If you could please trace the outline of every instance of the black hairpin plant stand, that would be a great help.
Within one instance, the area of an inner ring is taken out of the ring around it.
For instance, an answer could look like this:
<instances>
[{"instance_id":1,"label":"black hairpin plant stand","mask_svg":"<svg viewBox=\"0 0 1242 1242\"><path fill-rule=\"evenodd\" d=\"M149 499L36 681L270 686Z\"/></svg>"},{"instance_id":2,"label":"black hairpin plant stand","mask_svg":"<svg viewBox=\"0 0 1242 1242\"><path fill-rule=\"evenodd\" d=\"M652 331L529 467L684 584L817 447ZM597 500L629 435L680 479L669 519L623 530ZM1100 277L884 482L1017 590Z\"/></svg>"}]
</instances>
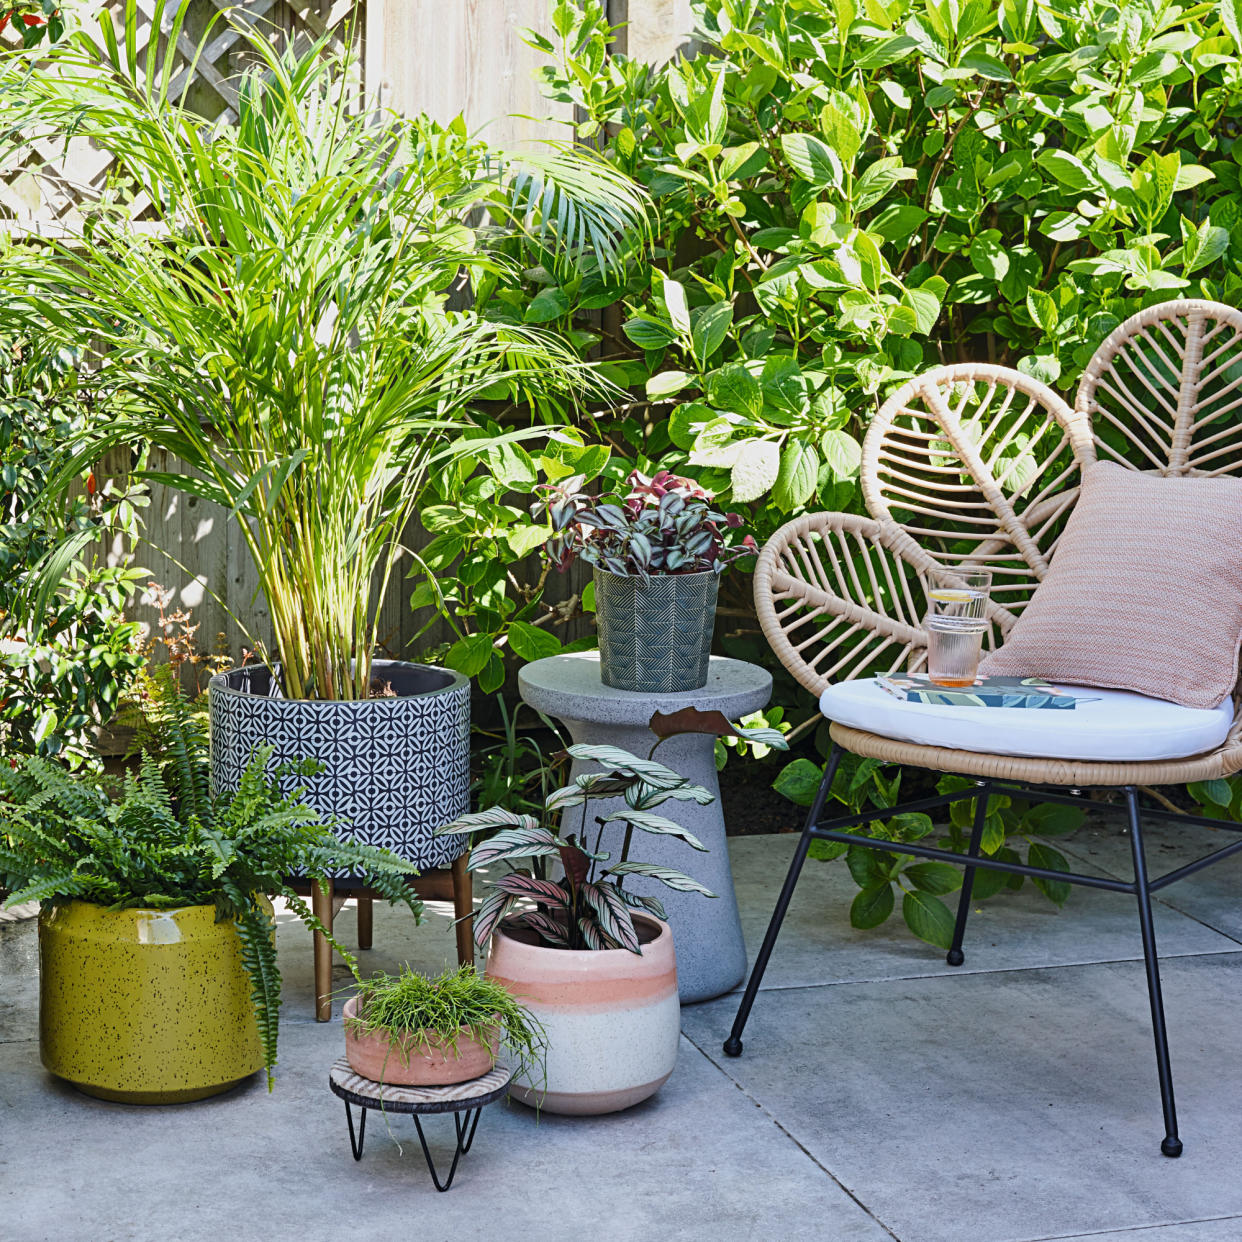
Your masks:
<instances>
[{"instance_id":1,"label":"black hairpin plant stand","mask_svg":"<svg viewBox=\"0 0 1242 1242\"><path fill-rule=\"evenodd\" d=\"M1009 781L979 779L969 788L886 808L820 822L842 751L834 746L745 990L724 1051L733 1058L742 1055L741 1038L812 840L827 840L962 865L965 869L952 941L946 959L952 967L964 962L962 946L976 869L983 869L1132 894L1137 900L1165 1127L1161 1148L1165 1156L1179 1157L1183 1148L1178 1132L1150 895L1242 850L1242 837L1200 859L1155 878L1149 878L1142 834L1142 818L1167 820L1242 833L1242 826L1211 818L1140 807L1137 786L1120 787L1124 803L1117 805L1091 801L1079 790L1050 789ZM1082 806L1101 812L1118 811L1127 816L1133 860L1134 881L1059 871L982 857L980 846L991 795L1017 796L1034 802ZM861 835L847 830L903 813L934 810L970 798L978 799L967 855L912 843L900 843Z\"/></svg>"},{"instance_id":2,"label":"black hairpin plant stand","mask_svg":"<svg viewBox=\"0 0 1242 1242\"><path fill-rule=\"evenodd\" d=\"M444 1193L451 1187L461 1157L471 1149L482 1108L506 1094L512 1074L508 1068L496 1066L488 1074L466 1082L440 1087L419 1087L390 1085L363 1078L354 1072L345 1058L341 1058L332 1067L329 1078L330 1090L344 1101L352 1153L356 1162L361 1160L364 1147L367 1111L377 1110L386 1114L407 1113L412 1115L426 1162L436 1189ZM457 1143L447 1177L441 1182L423 1130L422 1115L452 1113ZM357 1131L354 1124L353 1105L362 1109Z\"/></svg>"}]
</instances>

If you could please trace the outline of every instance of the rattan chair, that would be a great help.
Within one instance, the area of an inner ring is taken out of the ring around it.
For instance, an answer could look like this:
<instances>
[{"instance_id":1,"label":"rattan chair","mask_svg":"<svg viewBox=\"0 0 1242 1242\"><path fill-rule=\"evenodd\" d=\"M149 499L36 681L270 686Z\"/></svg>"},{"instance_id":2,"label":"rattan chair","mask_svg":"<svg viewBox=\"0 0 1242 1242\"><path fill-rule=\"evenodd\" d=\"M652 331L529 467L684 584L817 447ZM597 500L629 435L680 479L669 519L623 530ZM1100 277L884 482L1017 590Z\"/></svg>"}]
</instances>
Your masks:
<instances>
[{"instance_id":1,"label":"rattan chair","mask_svg":"<svg viewBox=\"0 0 1242 1242\"><path fill-rule=\"evenodd\" d=\"M986 364L940 367L907 383L884 404L866 434L861 465L862 493L870 516L818 512L795 519L775 533L758 560L754 588L761 627L780 661L805 688L818 695L835 683L881 671L918 671L926 661L926 637L922 625L927 570L971 564L993 571L989 647L1001 642L1044 575L1077 494L1081 467L1099 458L1162 475L1242 474L1242 314L1220 304L1183 299L1148 308L1117 327L1087 365L1072 410L1051 388L1018 372ZM828 763L724 1050L738 1057L744 1028L812 840L837 841L965 865L948 963L959 966L975 870L983 868L1134 894L1137 899L1165 1124L1164 1155L1180 1155L1150 894L1242 848L1242 839L1164 876L1149 878L1141 831L1143 818L1173 819L1237 831L1236 825L1139 805L1140 788L1219 778L1242 770L1242 713L1235 711L1224 742L1207 753L1156 761L1086 761L1074 754L1034 756L913 743L833 722ZM1015 794L1041 802L1083 804L1089 788L1118 789L1131 834L1133 883L1013 864L979 853L990 795ZM820 821L841 754L845 753L975 778L970 788L893 808L887 814L942 808L959 799L978 799L968 854L859 836L849 831L877 818L876 811Z\"/></svg>"}]
</instances>

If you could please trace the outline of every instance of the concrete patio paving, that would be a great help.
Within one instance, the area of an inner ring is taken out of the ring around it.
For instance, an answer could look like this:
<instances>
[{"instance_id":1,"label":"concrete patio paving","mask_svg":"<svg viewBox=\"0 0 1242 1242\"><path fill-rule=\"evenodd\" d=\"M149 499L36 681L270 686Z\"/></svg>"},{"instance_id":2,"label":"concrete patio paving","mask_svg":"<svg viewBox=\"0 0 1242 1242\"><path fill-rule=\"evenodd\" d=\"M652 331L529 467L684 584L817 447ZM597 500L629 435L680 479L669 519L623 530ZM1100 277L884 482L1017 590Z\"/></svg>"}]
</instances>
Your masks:
<instances>
[{"instance_id":1,"label":"concrete patio paving","mask_svg":"<svg viewBox=\"0 0 1242 1242\"><path fill-rule=\"evenodd\" d=\"M1242 859L1232 859L1161 894L1157 922L1185 1156L1175 1162L1161 1157L1159 1101L1133 900L1123 895L1077 890L1061 912L1032 892L995 898L971 917L965 966L955 971L896 924L865 934L850 929L846 911L854 890L841 864L809 863L736 1061L720 1052L737 1004L736 995L685 1009L677 1073L652 1101L610 1118L540 1118L517 1104L487 1110L450 1193L431 1188L410 1120L393 1118L398 1148L375 1117L362 1163L352 1161L340 1102L326 1090L327 1069L341 1047L340 1027L312 1021L310 935L285 921L278 934L286 992L278 1083L270 1097L259 1081L202 1104L146 1109L93 1101L51 1080L38 1063L34 924L0 924L0 1242L196 1242L219 1239L318 1242L350 1233L369 1239L635 1240L898 1242L1241 1242L1242 1075L1234 1052L1242 1022ZM756 949L795 841L794 836L736 837L730 844L748 944ZM422 929L388 908L377 908L375 944L363 966L440 968L452 951L446 913L436 907ZM1122 830L1090 827L1065 845L1079 865L1126 878L1130 852ZM1154 871L1210 850L1220 833L1163 827L1149 831ZM451 1149L451 1123L430 1119L441 1158ZM354 914L347 906L338 923L348 943Z\"/></svg>"}]
</instances>

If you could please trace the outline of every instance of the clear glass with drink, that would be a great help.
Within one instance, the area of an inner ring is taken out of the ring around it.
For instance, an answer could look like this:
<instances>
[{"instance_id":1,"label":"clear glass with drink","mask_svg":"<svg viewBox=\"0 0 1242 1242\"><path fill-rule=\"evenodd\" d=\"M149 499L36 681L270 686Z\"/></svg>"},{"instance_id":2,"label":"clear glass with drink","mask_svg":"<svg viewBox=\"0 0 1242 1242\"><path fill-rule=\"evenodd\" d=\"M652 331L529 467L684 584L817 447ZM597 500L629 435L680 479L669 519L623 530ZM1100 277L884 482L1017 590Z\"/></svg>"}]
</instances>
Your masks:
<instances>
[{"instance_id":1,"label":"clear glass with drink","mask_svg":"<svg viewBox=\"0 0 1242 1242\"><path fill-rule=\"evenodd\" d=\"M928 638L928 674L930 682L947 687L964 687L974 684L981 655L983 636L987 629L986 608L991 586L991 571L965 567L932 571L927 574L928 611L924 622Z\"/></svg>"}]
</instances>

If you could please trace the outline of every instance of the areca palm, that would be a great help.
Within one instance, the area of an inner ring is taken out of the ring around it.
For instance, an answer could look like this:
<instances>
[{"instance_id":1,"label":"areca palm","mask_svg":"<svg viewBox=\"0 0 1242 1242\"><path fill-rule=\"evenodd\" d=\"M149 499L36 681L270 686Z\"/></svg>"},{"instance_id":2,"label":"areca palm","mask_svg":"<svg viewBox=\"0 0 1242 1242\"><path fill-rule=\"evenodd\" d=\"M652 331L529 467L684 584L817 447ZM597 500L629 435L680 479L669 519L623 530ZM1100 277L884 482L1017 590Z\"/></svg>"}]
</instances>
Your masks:
<instances>
[{"instance_id":1,"label":"areca palm","mask_svg":"<svg viewBox=\"0 0 1242 1242\"><path fill-rule=\"evenodd\" d=\"M254 65L242 76L234 124L212 125L170 94L183 9L173 18L166 59L133 50L137 8L129 0L123 41L105 18L100 41L79 34L35 60L14 56L0 67L0 151L34 137L88 137L113 156L122 178L148 203L140 224L111 197L88 207L72 236L20 249L2 266L0 289L11 313L36 322L49 343L96 343L103 359L98 378L116 418L64 467L60 486L115 445L156 446L184 462L182 473L146 476L216 502L231 513L254 559L291 697L366 698L380 604L430 472L469 465L499 441L473 424L469 405L502 378L546 424L568 402L606 387L551 335L447 309L447 292L505 262L494 240L515 229L535 230L560 263L610 268L646 235L646 200L636 186L583 151L550 147L516 157L471 141L460 130L351 108L350 60L321 42L300 57L280 53L254 28L243 35ZM479 211L487 212L488 229L468 227Z\"/></svg>"}]
</instances>

